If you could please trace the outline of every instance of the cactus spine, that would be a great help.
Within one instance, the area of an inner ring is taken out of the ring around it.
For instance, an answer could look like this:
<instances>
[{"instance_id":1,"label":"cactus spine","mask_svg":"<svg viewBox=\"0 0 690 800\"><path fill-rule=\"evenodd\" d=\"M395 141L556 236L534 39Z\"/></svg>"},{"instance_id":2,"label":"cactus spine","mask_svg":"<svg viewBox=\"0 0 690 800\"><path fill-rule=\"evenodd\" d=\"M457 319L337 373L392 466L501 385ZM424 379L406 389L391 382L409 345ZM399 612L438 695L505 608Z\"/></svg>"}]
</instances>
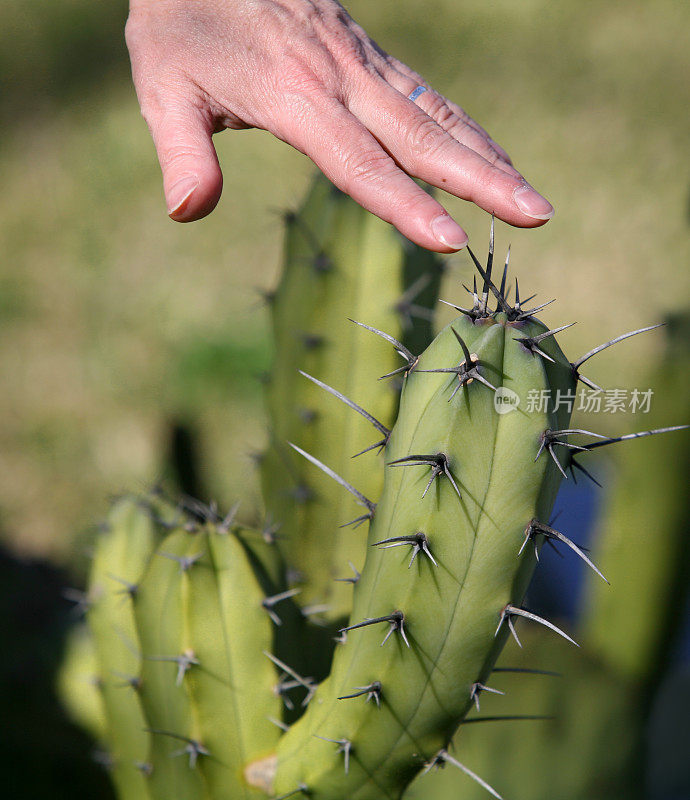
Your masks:
<instances>
[{"instance_id":1,"label":"cactus spine","mask_svg":"<svg viewBox=\"0 0 690 800\"><path fill-rule=\"evenodd\" d=\"M600 525L596 556L618 590L612 593L602 593L596 584L588 588L588 601L583 622L583 637L594 652L626 680L651 681L662 663L679 623L677 609L682 605L690 572L690 546L687 535L688 518L687 473L690 466L690 449L686 435L656 438L625 454L628 458L617 460L612 491L607 495ZM654 406L645 418L647 424L661 424L663 420L683 415L687 408L686 382L690 363L690 314L669 319L665 351L655 360L656 366L649 376L651 386L656 389ZM653 530L664 531L650 542L649 532Z\"/></svg>"}]
</instances>

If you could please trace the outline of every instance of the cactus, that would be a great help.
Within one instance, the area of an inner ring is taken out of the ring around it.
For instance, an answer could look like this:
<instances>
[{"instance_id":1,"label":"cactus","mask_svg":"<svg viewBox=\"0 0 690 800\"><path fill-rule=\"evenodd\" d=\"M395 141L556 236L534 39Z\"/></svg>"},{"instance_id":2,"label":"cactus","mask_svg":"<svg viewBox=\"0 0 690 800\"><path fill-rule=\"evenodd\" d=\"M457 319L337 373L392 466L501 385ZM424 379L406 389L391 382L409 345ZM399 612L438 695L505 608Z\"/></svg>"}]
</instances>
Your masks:
<instances>
[{"instance_id":1,"label":"cactus","mask_svg":"<svg viewBox=\"0 0 690 800\"><path fill-rule=\"evenodd\" d=\"M327 459L336 471L359 485L364 494L374 496L380 494L382 471L374 459L352 461L351 456L369 445L367 423L357 416L343 413L342 405L311 382L308 376L315 376L347 397L356 397L387 429L392 423L396 402L395 393L370 381L373 370L393 371L396 357L382 346L373 348L357 335L347 317L360 316L417 346L430 337L429 308L420 302L434 306L441 272L438 256L406 245L391 227L365 211L322 177L316 179L301 210L287 214L283 273L277 289L270 297L275 349L273 366L266 389L271 445L260 461L266 510L272 525L280 526L278 544L289 567L299 575L299 602L305 607L316 607L325 619L340 619L349 613L351 598L347 585L336 581L349 561L362 565L366 541L348 528L342 528L345 498L325 476L309 471L286 443L298 440L318 458ZM328 532L329 547L322 548L324 532Z\"/></svg>"},{"instance_id":2,"label":"cactus","mask_svg":"<svg viewBox=\"0 0 690 800\"><path fill-rule=\"evenodd\" d=\"M171 532L160 545L139 586L135 606L137 626L143 657L139 693L151 736L149 784L153 797L221 797L246 798L262 796L245 782L244 771L247 763L269 756L281 731L268 718L280 716L280 700L272 691L275 681L273 665L261 654L271 648L272 625L263 606L264 594L254 575L241 542L233 535L208 522L191 533L183 528Z\"/></svg>"},{"instance_id":3,"label":"cactus","mask_svg":"<svg viewBox=\"0 0 690 800\"><path fill-rule=\"evenodd\" d=\"M269 518L262 532L245 529L210 508L188 502L176 510L159 499L116 505L109 533L97 545L88 616L96 644L115 782L122 799L291 797L301 795L323 800L400 798L420 770L451 763L496 797L498 792L447 751L452 738L482 694L497 691L492 678L500 650L520 618L540 624L574 643L567 632L523 607L523 596L543 543L563 543L601 579L605 578L586 553L551 525L550 512L560 483L569 472L589 474L583 458L601 446L667 429L613 438L570 427L568 405L557 398L573 394L578 381L594 386L579 370L586 360L607 347L651 328L629 332L571 362L555 339L568 325L549 329L534 317L546 304L527 309L516 280L512 303L507 288L507 260L499 287L493 282L493 224L486 267L469 251L480 278L481 292L474 285L471 308L455 307L460 314L420 353L415 347L430 329L402 330L401 319L434 281L417 278L399 298L408 259L388 229L319 181L299 214L288 216L287 270L272 304L277 360L266 392L273 438L261 468ZM330 664L329 625L351 608ZM398 398L379 374L402 381L396 422L390 424ZM529 406L531 394L549 393L557 402ZM360 506L355 533L338 527L355 515L353 499ZM329 609L314 617L309 606L316 600L328 600ZM115 666L120 684L102 685ZM295 568L303 575L295 587Z\"/></svg>"},{"instance_id":4,"label":"cactus","mask_svg":"<svg viewBox=\"0 0 690 800\"><path fill-rule=\"evenodd\" d=\"M65 650L58 677L58 690L63 703L73 721L86 730L95 741L102 741L107 737L106 716L102 695L99 690L98 671L94 641L86 624L82 623L73 627L70 631L65 644Z\"/></svg>"},{"instance_id":5,"label":"cactus","mask_svg":"<svg viewBox=\"0 0 690 800\"><path fill-rule=\"evenodd\" d=\"M266 797L249 783L243 772L249 763L272 755L280 731L281 701L274 665L263 653L273 649L272 628L263 582L271 586L271 573L278 574L281 568L261 552L260 537L224 521L202 521L184 510L172 508L157 497L118 499L96 544L88 598L87 619L93 645L90 651L83 640L72 647L72 670L81 672L91 663L98 679L89 683L99 691L86 709L72 701L71 706L97 734L119 796L126 800L154 800L172 797ZM63 682L70 697L74 697L74 682L65 671ZM255 765L250 779L260 781L260 771Z\"/></svg>"},{"instance_id":6,"label":"cactus","mask_svg":"<svg viewBox=\"0 0 690 800\"><path fill-rule=\"evenodd\" d=\"M93 637L97 668L97 683L106 712L107 723L103 746L108 755L113 780L120 796L133 800L149 800L146 775L137 766L146 763L148 757L149 737L138 694L141 662L133 612L133 603L141 576L155 545L156 536L155 525L147 508L141 506L135 498L125 497L115 503L95 549L89 593L88 621Z\"/></svg>"},{"instance_id":7,"label":"cactus","mask_svg":"<svg viewBox=\"0 0 690 800\"><path fill-rule=\"evenodd\" d=\"M507 307L503 304L493 313L483 298L476 321L465 314L446 327L408 371L396 422L385 450L386 472L383 493L372 515L366 563L355 589L351 624L342 630L346 637L337 649L330 678L320 686L307 713L281 741L276 789L279 794L304 783L312 797L351 798L399 797L414 773L437 756L474 702L474 695L489 681L493 663L517 616L539 619L519 606L535 561L531 547L518 558L525 536L542 540L563 467L552 443L563 439L550 432L568 431L566 409L496 414L493 397L499 388L525 398L529 389L572 391L576 379L573 369L546 328L517 307ZM342 756L328 741L349 741L349 772L344 773ZM376 702L365 703L359 695L364 692ZM535 458L546 447L551 452Z\"/></svg>"},{"instance_id":8,"label":"cactus","mask_svg":"<svg viewBox=\"0 0 690 800\"><path fill-rule=\"evenodd\" d=\"M299 791L311 797L350 798L401 797L410 779L423 767L452 760L446 749L455 729L487 686L494 662L509 631L518 639L513 623L519 616L543 624L573 642L564 631L520 606L541 542L558 541L567 545L603 579L603 575L580 549L548 524L549 514L565 469L588 472L574 455L620 440L569 428L567 404L497 415L495 398L545 392L555 397L572 393L578 380L591 384L579 371L583 362L609 345L650 329L645 327L606 343L575 362L566 359L553 337L566 326L550 330L534 319L535 309L523 310L517 282L513 306L507 302L505 267L500 290L492 283L493 229L486 270L469 251L484 282L481 298L475 289L473 306L441 332L421 357L415 358L398 342L393 346L407 361L399 415L385 447L386 475L381 500L375 505L347 486L364 507L371 522L367 560L356 586L351 624L344 627L329 678L319 688L305 716L281 739L275 790L281 797ZM296 445L297 450L322 471L343 481L318 459ZM409 546L412 558L394 556L389 550ZM593 437L589 444L574 444L567 439L572 435ZM489 293L496 297L497 308L489 310ZM390 341L391 337L364 325Z\"/></svg>"}]
</instances>

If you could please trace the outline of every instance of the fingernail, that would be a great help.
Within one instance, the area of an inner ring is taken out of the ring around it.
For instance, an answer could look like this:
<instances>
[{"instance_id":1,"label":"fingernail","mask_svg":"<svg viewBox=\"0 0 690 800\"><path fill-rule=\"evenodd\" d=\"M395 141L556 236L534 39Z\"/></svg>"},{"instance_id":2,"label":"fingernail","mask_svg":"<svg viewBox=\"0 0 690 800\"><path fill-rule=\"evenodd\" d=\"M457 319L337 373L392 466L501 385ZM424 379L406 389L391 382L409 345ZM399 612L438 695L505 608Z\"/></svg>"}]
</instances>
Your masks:
<instances>
[{"instance_id":1,"label":"fingernail","mask_svg":"<svg viewBox=\"0 0 690 800\"><path fill-rule=\"evenodd\" d=\"M434 236L440 243L454 250L460 250L468 244L468 239L467 235L461 227L446 213L434 218L431 223L431 229Z\"/></svg>"},{"instance_id":2,"label":"fingernail","mask_svg":"<svg viewBox=\"0 0 690 800\"><path fill-rule=\"evenodd\" d=\"M168 215L173 216L180 211L199 184L197 176L186 176L173 185L168 193Z\"/></svg>"},{"instance_id":3,"label":"fingernail","mask_svg":"<svg viewBox=\"0 0 690 800\"><path fill-rule=\"evenodd\" d=\"M524 184L516 188L513 193L514 200L519 209L526 215L532 218L542 220L550 220L556 212L550 203L528 184Z\"/></svg>"}]
</instances>

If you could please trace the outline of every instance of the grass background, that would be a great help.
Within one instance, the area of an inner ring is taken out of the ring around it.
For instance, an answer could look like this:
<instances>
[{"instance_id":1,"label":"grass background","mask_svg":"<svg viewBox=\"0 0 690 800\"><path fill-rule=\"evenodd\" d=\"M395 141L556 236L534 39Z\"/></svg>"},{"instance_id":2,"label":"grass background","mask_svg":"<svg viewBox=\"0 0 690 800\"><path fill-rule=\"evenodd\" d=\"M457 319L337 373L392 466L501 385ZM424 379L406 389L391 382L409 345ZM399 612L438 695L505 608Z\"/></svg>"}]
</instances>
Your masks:
<instances>
[{"instance_id":1,"label":"grass background","mask_svg":"<svg viewBox=\"0 0 690 800\"><path fill-rule=\"evenodd\" d=\"M226 179L223 199L209 219L182 227L165 216L157 161L131 87L122 33L125 4L95 4L82 0L48 4L34 0L0 0L0 118L5 132L0 143L0 465L0 517L5 539L15 549L68 563L111 492L148 483L161 473L171 423L181 421L197 430L203 454L202 475L210 495L226 503L240 496L259 502L248 453L262 445L260 387L252 378L270 363L266 313L257 307L256 287L274 284L282 235L275 210L297 204L312 168L306 159L261 131L226 132L215 137ZM499 225L499 247L513 243L513 262L525 288L559 300L544 316L548 323L580 322L562 338L573 355L621 331L649 323L688 303L689 106L690 7L685 3L528 0L521 2L352 0L349 9L380 44L424 73L433 85L465 106L509 151L518 167L557 207L557 217L542 230L518 231ZM653 335L619 347L591 365L591 376L613 386L631 386L641 379L656 342ZM448 204L481 250L487 234L487 215L451 198ZM467 257L458 255L444 297L460 298L458 275L470 275ZM622 429L626 421L607 417L610 430Z\"/></svg>"}]
</instances>

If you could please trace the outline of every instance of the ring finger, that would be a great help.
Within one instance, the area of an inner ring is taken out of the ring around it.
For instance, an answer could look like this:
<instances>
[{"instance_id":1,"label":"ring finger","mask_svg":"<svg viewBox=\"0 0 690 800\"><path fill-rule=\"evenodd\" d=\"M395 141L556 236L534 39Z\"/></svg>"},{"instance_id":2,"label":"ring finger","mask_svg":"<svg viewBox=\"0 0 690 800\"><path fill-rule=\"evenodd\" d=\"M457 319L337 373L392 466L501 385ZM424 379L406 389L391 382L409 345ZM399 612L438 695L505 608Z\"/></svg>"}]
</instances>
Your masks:
<instances>
[{"instance_id":1,"label":"ring finger","mask_svg":"<svg viewBox=\"0 0 690 800\"><path fill-rule=\"evenodd\" d=\"M399 73L391 76L400 88L395 87L381 76L368 74L349 87L346 104L406 172L463 199L471 201L510 224L522 227L533 227L549 219L553 214L552 205L527 184L518 171L508 164L481 134L450 110L444 98ZM407 96L414 93L414 101Z\"/></svg>"},{"instance_id":2,"label":"ring finger","mask_svg":"<svg viewBox=\"0 0 690 800\"><path fill-rule=\"evenodd\" d=\"M396 67L390 67L385 76L388 83L401 94L410 99L415 95L413 102L438 124L441 128L463 145L469 147L495 166L515 176L522 177L514 167L506 152L495 144L487 132L458 106L430 88L427 83L416 76L403 73Z\"/></svg>"}]
</instances>

